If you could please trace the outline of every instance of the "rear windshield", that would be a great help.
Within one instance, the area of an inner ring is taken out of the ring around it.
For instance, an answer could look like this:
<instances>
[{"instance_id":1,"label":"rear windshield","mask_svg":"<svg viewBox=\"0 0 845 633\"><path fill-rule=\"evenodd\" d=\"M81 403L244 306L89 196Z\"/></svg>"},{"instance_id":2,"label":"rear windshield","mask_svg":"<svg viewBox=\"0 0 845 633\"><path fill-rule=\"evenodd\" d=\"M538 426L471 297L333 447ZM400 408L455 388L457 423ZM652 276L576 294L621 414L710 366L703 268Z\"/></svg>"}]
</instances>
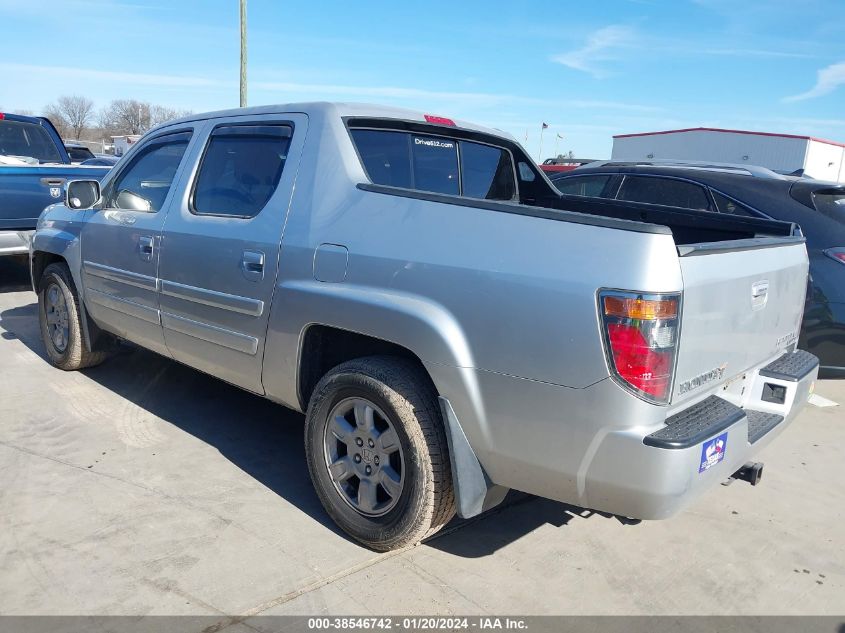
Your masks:
<instances>
[{"instance_id":1,"label":"rear windshield","mask_svg":"<svg viewBox=\"0 0 845 633\"><path fill-rule=\"evenodd\" d=\"M0 155L14 157L34 159L40 163L53 162L61 162L62 159L49 133L38 124L5 119L0 122Z\"/></svg>"},{"instance_id":2,"label":"rear windshield","mask_svg":"<svg viewBox=\"0 0 845 633\"><path fill-rule=\"evenodd\" d=\"M828 215L835 215L841 217L845 214L845 190L813 192L813 201L817 210Z\"/></svg>"},{"instance_id":3,"label":"rear windshield","mask_svg":"<svg viewBox=\"0 0 845 633\"><path fill-rule=\"evenodd\" d=\"M368 176L373 183L429 192L492 200L512 200L516 194L516 189L513 164L510 153L502 148L468 141L408 132L381 130L353 129L351 134Z\"/></svg>"}]
</instances>

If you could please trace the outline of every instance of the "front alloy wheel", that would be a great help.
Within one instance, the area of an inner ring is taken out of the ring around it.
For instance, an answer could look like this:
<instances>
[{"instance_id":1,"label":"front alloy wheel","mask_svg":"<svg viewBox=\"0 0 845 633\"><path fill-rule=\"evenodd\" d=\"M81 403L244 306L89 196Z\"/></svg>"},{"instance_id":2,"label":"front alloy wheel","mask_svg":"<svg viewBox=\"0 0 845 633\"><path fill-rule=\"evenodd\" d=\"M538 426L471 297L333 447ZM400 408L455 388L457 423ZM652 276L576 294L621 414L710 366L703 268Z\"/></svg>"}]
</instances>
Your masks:
<instances>
[{"instance_id":1,"label":"front alloy wheel","mask_svg":"<svg viewBox=\"0 0 845 633\"><path fill-rule=\"evenodd\" d=\"M56 282L51 282L47 287L45 293L45 317L49 339L57 352L62 355L66 350L69 340L69 327L67 303L63 291Z\"/></svg>"}]
</instances>

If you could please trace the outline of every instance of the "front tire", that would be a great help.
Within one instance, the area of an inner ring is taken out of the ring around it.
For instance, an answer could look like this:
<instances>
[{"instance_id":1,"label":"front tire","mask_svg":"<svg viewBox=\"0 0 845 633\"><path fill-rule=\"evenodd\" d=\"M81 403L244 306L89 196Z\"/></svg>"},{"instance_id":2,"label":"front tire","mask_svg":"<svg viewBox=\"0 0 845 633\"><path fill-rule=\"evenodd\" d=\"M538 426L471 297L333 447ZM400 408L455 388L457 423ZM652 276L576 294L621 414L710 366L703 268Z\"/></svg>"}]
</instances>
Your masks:
<instances>
[{"instance_id":1,"label":"front tire","mask_svg":"<svg viewBox=\"0 0 845 633\"><path fill-rule=\"evenodd\" d=\"M447 443L435 392L428 378L418 366L404 359L389 357L369 357L346 362L332 369L317 385L309 403L305 426L305 444L308 467L315 489L326 511L343 530L356 540L377 551L386 551L417 543L436 532L455 515L455 503Z\"/></svg>"},{"instance_id":2,"label":"front tire","mask_svg":"<svg viewBox=\"0 0 845 633\"><path fill-rule=\"evenodd\" d=\"M67 265L63 263L53 263L46 267L40 279L38 295L40 330L49 361L54 366L67 371L80 369L101 363L109 355L104 352L92 352L86 348L81 327L81 308L74 283Z\"/></svg>"}]
</instances>

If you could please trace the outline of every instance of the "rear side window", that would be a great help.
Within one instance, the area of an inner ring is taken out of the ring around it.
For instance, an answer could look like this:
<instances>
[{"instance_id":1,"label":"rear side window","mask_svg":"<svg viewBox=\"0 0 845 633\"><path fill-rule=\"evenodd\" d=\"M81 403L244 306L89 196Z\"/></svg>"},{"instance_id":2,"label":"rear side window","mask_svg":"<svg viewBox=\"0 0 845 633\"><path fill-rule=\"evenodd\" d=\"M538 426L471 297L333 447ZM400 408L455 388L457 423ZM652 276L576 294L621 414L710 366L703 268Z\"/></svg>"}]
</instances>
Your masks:
<instances>
[{"instance_id":1,"label":"rear side window","mask_svg":"<svg viewBox=\"0 0 845 633\"><path fill-rule=\"evenodd\" d=\"M591 175L557 179L552 182L562 194L595 197L601 197L606 186L611 177L610 175Z\"/></svg>"},{"instance_id":2,"label":"rear side window","mask_svg":"<svg viewBox=\"0 0 845 633\"><path fill-rule=\"evenodd\" d=\"M709 210L710 207L705 189L701 186L694 183L667 178L634 176L626 176L616 198L634 202L639 202L701 210Z\"/></svg>"},{"instance_id":3,"label":"rear side window","mask_svg":"<svg viewBox=\"0 0 845 633\"><path fill-rule=\"evenodd\" d=\"M192 211L197 214L239 217L244 218L254 217L264 208L278 185L286 160L293 128L286 125L224 125L218 127L212 132L201 163L194 190Z\"/></svg>"},{"instance_id":4,"label":"rear side window","mask_svg":"<svg viewBox=\"0 0 845 633\"><path fill-rule=\"evenodd\" d=\"M760 217L760 215L752 211L743 205L715 191L711 190L717 205L719 212L732 215L748 217Z\"/></svg>"},{"instance_id":5,"label":"rear side window","mask_svg":"<svg viewBox=\"0 0 845 633\"><path fill-rule=\"evenodd\" d=\"M494 200L512 200L516 192L513 164L509 153L501 148L470 142L460 141L461 182L463 195L469 197Z\"/></svg>"},{"instance_id":6,"label":"rear side window","mask_svg":"<svg viewBox=\"0 0 845 633\"><path fill-rule=\"evenodd\" d=\"M437 193L495 200L512 200L516 192L512 161L509 153L502 149L477 143L414 133L378 130L352 129L351 134L368 176L373 183Z\"/></svg>"}]
</instances>

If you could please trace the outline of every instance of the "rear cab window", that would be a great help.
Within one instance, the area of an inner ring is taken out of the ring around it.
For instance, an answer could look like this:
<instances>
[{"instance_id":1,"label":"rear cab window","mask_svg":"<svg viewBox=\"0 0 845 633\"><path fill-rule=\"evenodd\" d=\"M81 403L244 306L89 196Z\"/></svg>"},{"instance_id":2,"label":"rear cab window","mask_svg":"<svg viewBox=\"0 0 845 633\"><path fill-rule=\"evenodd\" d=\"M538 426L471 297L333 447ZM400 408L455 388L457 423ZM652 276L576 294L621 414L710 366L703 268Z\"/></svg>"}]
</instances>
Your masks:
<instances>
[{"instance_id":1,"label":"rear cab window","mask_svg":"<svg viewBox=\"0 0 845 633\"><path fill-rule=\"evenodd\" d=\"M28 159L39 163L62 162L61 157L50 134L41 126L34 123L5 119L0 121L0 155L19 158L24 160Z\"/></svg>"},{"instance_id":2,"label":"rear cab window","mask_svg":"<svg viewBox=\"0 0 845 633\"><path fill-rule=\"evenodd\" d=\"M405 188L421 191L489 200L514 200L517 192L513 162L510 152L502 148L487 144L444 136L415 133L416 132L351 128L351 136L368 177L374 184Z\"/></svg>"}]
</instances>

